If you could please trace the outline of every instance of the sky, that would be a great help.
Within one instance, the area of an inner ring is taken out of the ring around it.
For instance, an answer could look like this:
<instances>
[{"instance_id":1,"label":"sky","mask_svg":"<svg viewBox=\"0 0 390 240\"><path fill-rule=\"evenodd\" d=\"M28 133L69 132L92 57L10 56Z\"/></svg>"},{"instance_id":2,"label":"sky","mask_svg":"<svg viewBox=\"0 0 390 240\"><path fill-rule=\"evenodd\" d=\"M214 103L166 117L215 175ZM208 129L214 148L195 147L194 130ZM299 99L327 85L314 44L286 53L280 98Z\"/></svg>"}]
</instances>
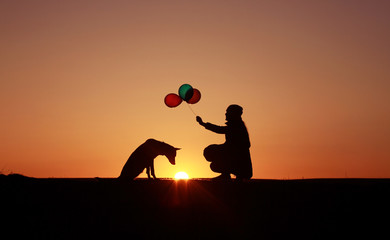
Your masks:
<instances>
[{"instance_id":1,"label":"sky","mask_svg":"<svg viewBox=\"0 0 390 240\"><path fill-rule=\"evenodd\" d=\"M4 174L17 173L33 177L117 177L130 154L148 138L154 138L180 148L173 167L164 156L155 158L156 177L170 178L180 171L184 171L192 178L204 178L215 177L203 155L203 149L210 144L223 144L224 136L207 131L195 122L195 114L201 116L204 121L220 125L225 125L225 110L229 104L239 104L244 108L243 118L249 131L254 178L261 179L340 178L390 178L390 1L337 0L319 1L305 0L251 1L247 0L193 1L101 1L97 0L35 1L0 1L0 172ZM173 109L164 105L164 97L169 93L177 93L179 86L187 83L200 90L202 97L198 103L191 105L192 111L185 102Z\"/></svg>"}]
</instances>

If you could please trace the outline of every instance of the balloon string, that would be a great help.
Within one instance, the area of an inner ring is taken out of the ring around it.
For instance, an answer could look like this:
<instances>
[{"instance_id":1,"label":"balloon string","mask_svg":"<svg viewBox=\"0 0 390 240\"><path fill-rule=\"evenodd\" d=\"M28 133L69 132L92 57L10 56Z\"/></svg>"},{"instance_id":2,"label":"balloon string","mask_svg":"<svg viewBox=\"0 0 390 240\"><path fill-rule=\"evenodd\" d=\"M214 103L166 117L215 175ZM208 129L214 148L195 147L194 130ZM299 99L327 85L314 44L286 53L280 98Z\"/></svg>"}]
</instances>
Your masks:
<instances>
[{"instance_id":1,"label":"balloon string","mask_svg":"<svg viewBox=\"0 0 390 240\"><path fill-rule=\"evenodd\" d=\"M197 116L197 115L193 110L187 102L188 109L189 108L194 115Z\"/></svg>"}]
</instances>

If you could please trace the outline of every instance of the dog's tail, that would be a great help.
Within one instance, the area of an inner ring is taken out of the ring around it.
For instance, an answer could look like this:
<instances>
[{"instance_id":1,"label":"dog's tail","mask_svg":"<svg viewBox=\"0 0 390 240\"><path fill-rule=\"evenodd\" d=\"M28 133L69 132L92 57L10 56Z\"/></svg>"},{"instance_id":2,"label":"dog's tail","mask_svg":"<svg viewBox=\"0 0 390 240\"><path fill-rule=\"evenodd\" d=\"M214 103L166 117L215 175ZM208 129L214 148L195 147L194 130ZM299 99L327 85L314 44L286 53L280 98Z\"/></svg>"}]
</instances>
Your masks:
<instances>
[{"instance_id":1,"label":"dog's tail","mask_svg":"<svg viewBox=\"0 0 390 240\"><path fill-rule=\"evenodd\" d=\"M117 179L118 182L128 182L133 180L134 179L128 176L120 175Z\"/></svg>"}]
</instances>

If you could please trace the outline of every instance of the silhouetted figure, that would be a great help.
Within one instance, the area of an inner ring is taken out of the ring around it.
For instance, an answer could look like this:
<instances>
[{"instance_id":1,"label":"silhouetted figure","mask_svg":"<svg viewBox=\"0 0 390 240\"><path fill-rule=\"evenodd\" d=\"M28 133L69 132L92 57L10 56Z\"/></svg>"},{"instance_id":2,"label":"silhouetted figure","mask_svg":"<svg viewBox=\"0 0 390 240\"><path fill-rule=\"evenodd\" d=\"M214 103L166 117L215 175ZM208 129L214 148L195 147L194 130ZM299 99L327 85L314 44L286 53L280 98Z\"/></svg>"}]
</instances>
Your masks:
<instances>
[{"instance_id":1,"label":"silhouetted figure","mask_svg":"<svg viewBox=\"0 0 390 240\"><path fill-rule=\"evenodd\" d=\"M150 172L154 179L156 179L154 167L154 159L159 155L165 155L168 159L171 164L175 166L176 151L180 149L172 146L163 142L153 139L149 139L141 145L131 154L123 168L119 177L119 179L124 180L132 180L142 173L145 168L147 173L148 179L151 179Z\"/></svg>"},{"instance_id":2,"label":"silhouetted figure","mask_svg":"<svg viewBox=\"0 0 390 240\"><path fill-rule=\"evenodd\" d=\"M247 129L241 117L243 110L241 106L237 105L230 105L226 111L226 126L219 126L209 123L204 123L201 117L197 116L196 119L200 125L204 126L207 129L216 133L225 134L225 143L220 145L214 144L209 146L204 149L204 155L207 161L211 162L210 167L212 171L222 174L214 179L216 180L226 180L230 179L230 174L234 174L237 179L250 179L253 175L251 159L249 148L250 148L250 142Z\"/></svg>"}]
</instances>

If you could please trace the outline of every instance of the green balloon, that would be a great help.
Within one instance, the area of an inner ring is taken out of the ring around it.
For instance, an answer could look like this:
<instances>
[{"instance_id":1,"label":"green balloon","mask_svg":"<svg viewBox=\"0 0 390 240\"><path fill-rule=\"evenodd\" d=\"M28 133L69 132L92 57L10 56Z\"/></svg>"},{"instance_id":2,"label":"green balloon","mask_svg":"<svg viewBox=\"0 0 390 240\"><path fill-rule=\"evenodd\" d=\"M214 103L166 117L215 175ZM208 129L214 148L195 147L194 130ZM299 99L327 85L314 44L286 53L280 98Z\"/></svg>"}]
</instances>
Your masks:
<instances>
[{"instance_id":1,"label":"green balloon","mask_svg":"<svg viewBox=\"0 0 390 240\"><path fill-rule=\"evenodd\" d=\"M182 84L184 85L181 85L178 92L180 97L185 101L187 101L191 99L193 95L193 89L191 85L187 84Z\"/></svg>"}]
</instances>

